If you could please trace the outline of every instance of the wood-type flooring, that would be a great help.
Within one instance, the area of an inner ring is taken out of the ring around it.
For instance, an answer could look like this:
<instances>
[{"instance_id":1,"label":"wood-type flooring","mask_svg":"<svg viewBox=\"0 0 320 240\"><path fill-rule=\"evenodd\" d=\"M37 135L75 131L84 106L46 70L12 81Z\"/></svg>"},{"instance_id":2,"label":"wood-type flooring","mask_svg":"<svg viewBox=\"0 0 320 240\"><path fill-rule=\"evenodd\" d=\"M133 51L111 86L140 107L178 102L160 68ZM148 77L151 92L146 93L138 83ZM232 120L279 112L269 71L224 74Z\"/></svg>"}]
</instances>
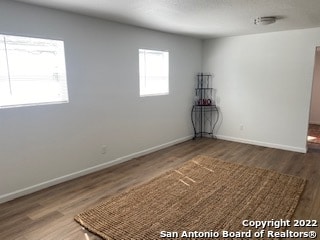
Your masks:
<instances>
[{"instance_id":1,"label":"wood-type flooring","mask_svg":"<svg viewBox=\"0 0 320 240\"><path fill-rule=\"evenodd\" d=\"M140 184L168 170L173 168L199 154L215 157L225 161L233 162L245 165L274 170L281 173L299 176L308 180L307 184L293 218L301 220L311 219L320 221L320 152L315 150L305 154L226 141L203 138L185 142L126 162L46 189L5 203L0 205L0 239L9 240L99 240L100 238L88 232L73 220L74 215L105 200L110 196L118 193L134 185ZM319 227L312 228L308 227L292 228L289 229L296 232L307 231L316 231L319 237Z\"/></svg>"}]
</instances>

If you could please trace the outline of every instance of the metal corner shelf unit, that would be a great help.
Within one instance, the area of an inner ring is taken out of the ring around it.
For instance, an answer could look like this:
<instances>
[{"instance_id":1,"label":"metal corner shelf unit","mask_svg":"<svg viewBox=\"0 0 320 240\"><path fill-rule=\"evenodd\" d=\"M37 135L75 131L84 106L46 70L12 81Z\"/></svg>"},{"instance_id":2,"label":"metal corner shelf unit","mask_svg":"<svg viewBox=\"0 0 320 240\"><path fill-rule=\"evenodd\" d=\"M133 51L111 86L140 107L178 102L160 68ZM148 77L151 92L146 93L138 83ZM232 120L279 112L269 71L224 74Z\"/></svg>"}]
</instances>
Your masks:
<instances>
[{"instance_id":1,"label":"metal corner shelf unit","mask_svg":"<svg viewBox=\"0 0 320 240\"><path fill-rule=\"evenodd\" d=\"M191 119L194 131L194 138L207 136L215 138L213 132L219 119L219 110L215 103L215 89L211 87L212 78L212 74L205 74L201 73L197 75L197 85L195 89L195 97L194 102L191 113Z\"/></svg>"}]
</instances>

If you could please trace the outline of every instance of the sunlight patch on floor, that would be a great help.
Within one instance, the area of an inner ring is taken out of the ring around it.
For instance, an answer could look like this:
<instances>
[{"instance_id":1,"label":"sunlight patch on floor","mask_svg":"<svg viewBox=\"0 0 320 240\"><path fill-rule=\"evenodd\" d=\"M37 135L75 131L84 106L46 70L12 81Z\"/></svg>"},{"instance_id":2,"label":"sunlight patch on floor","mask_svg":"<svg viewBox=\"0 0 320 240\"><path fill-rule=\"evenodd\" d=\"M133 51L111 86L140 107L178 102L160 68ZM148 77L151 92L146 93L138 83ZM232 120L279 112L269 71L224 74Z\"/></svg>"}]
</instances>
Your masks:
<instances>
[{"instance_id":1,"label":"sunlight patch on floor","mask_svg":"<svg viewBox=\"0 0 320 240\"><path fill-rule=\"evenodd\" d=\"M308 136L307 139L309 141L316 140L318 138L313 136Z\"/></svg>"}]
</instances>

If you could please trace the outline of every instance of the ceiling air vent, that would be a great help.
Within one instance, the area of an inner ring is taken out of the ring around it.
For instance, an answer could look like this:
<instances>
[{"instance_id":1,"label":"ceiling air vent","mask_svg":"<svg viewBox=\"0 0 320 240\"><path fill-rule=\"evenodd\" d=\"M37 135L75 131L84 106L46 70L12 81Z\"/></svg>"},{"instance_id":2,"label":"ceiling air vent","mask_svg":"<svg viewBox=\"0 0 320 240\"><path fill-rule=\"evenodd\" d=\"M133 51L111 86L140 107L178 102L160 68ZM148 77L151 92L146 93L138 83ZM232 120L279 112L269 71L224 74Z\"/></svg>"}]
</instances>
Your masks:
<instances>
[{"instance_id":1,"label":"ceiling air vent","mask_svg":"<svg viewBox=\"0 0 320 240\"><path fill-rule=\"evenodd\" d=\"M276 17L272 16L268 16L270 17L259 17L255 19L254 20L254 24L257 25L266 25L271 24L276 22Z\"/></svg>"}]
</instances>

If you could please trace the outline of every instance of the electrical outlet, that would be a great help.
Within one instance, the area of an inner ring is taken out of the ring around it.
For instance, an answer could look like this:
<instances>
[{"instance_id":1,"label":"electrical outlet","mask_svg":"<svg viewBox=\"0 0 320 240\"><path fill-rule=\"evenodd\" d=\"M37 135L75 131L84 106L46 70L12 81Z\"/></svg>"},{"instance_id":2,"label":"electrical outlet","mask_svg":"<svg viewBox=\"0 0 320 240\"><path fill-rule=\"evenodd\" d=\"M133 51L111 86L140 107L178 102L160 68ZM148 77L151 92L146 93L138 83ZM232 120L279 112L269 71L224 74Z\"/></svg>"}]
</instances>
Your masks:
<instances>
[{"instance_id":1,"label":"electrical outlet","mask_svg":"<svg viewBox=\"0 0 320 240\"><path fill-rule=\"evenodd\" d=\"M107 148L107 146L106 145L102 145L101 150L101 154L106 154Z\"/></svg>"},{"instance_id":2,"label":"electrical outlet","mask_svg":"<svg viewBox=\"0 0 320 240\"><path fill-rule=\"evenodd\" d=\"M240 128L240 130L243 131L244 129L244 127L241 123Z\"/></svg>"}]
</instances>

